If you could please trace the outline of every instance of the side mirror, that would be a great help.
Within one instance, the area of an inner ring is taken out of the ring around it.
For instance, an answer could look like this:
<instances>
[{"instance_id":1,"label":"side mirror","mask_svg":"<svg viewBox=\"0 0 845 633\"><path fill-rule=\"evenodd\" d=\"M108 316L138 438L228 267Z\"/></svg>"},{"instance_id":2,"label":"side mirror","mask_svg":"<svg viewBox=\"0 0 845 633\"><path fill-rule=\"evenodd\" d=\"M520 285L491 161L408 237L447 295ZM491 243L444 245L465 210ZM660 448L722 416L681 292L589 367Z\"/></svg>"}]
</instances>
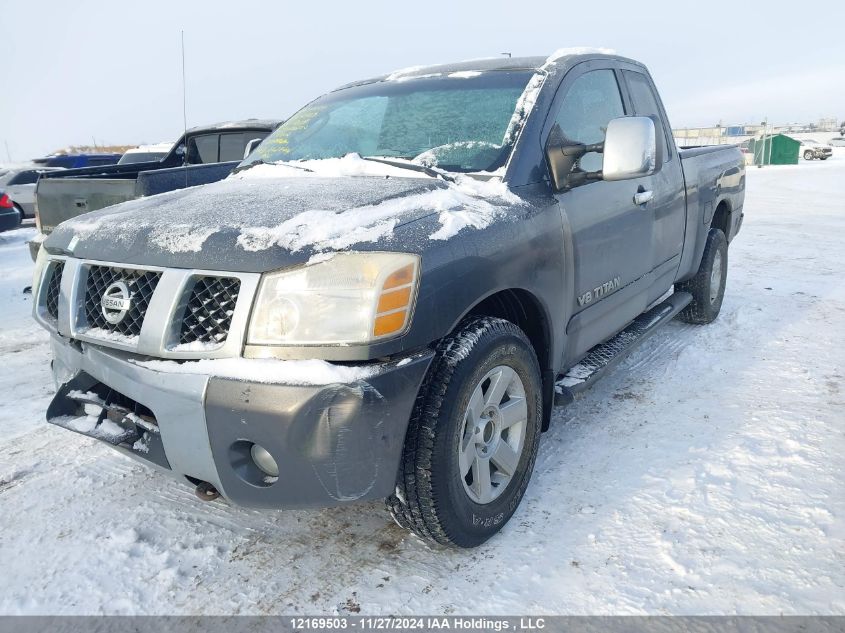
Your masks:
<instances>
[{"instance_id":1,"label":"side mirror","mask_svg":"<svg viewBox=\"0 0 845 633\"><path fill-rule=\"evenodd\" d=\"M653 120L648 117L620 117L610 121L607 128L604 145L604 156L602 170L602 178L607 181L614 181L630 179L649 175L653 173L656 167L656 132Z\"/></svg>"},{"instance_id":2,"label":"side mirror","mask_svg":"<svg viewBox=\"0 0 845 633\"><path fill-rule=\"evenodd\" d=\"M264 139L258 138L254 138L247 142L243 156L245 160L252 152L262 141Z\"/></svg>"}]
</instances>

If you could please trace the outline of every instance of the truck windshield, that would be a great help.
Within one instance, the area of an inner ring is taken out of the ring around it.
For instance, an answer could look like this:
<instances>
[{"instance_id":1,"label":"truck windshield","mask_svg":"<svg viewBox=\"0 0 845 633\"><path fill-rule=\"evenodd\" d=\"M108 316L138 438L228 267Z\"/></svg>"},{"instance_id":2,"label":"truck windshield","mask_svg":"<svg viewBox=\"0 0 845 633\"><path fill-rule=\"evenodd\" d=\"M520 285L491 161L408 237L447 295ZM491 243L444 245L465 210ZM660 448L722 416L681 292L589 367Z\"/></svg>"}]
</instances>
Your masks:
<instances>
[{"instance_id":1,"label":"truck windshield","mask_svg":"<svg viewBox=\"0 0 845 633\"><path fill-rule=\"evenodd\" d=\"M125 153L118 162L118 164L132 164L146 162L158 161L167 156L167 152L134 152L132 153Z\"/></svg>"},{"instance_id":2,"label":"truck windshield","mask_svg":"<svg viewBox=\"0 0 845 633\"><path fill-rule=\"evenodd\" d=\"M319 98L296 113L275 131L244 161L243 166L260 161L268 163L333 158L354 154L364 157L391 157L457 172L493 171L505 164L515 137L515 128L521 121L514 114L519 100L533 73L529 71L491 71L483 73L468 72L400 80L388 80L342 89Z\"/></svg>"}]
</instances>

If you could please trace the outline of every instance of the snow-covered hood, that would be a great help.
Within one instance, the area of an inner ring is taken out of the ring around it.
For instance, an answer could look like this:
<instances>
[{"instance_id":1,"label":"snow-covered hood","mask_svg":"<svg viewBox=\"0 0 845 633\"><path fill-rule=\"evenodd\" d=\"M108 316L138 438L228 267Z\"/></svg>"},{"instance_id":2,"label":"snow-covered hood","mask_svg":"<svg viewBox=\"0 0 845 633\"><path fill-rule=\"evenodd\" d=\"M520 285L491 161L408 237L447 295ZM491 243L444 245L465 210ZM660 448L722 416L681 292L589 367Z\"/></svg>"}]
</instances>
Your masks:
<instances>
[{"instance_id":1,"label":"snow-covered hood","mask_svg":"<svg viewBox=\"0 0 845 633\"><path fill-rule=\"evenodd\" d=\"M485 227L509 204L520 202L501 182L482 182L466 178L455 184L424 176L417 178L375 176L325 177L309 173L304 177L288 177L290 170L283 170L284 177L237 178L130 201L75 218L59 225L44 243L50 252L63 252L81 258L121 263L248 272L262 272L305 262L316 253L345 250L358 245L383 245L401 251L404 247L398 227L436 213L429 239L449 239L467 226L471 230Z\"/></svg>"}]
</instances>

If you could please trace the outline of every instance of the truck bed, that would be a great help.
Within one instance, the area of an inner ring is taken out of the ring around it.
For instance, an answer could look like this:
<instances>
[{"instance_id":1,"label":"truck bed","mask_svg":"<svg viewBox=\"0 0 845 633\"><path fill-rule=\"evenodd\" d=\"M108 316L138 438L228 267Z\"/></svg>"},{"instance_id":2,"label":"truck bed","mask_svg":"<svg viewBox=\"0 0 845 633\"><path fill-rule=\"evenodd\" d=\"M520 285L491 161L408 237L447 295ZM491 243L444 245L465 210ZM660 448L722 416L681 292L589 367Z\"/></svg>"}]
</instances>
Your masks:
<instances>
[{"instance_id":1,"label":"truck bed","mask_svg":"<svg viewBox=\"0 0 845 633\"><path fill-rule=\"evenodd\" d=\"M721 198L728 214L725 234L729 242L733 239L741 223L744 198L745 166L742 154L737 145L714 145L679 149L687 201L685 244L680 266L679 279L686 278L694 273L701 258L708 231L717 209L716 200Z\"/></svg>"},{"instance_id":2,"label":"truck bed","mask_svg":"<svg viewBox=\"0 0 845 633\"><path fill-rule=\"evenodd\" d=\"M38 215L42 233L49 233L61 222L76 216L140 197L152 195L185 187L203 185L223 179L234 169L238 161L217 163L148 170L129 169L117 173L92 170L73 170L79 172L90 172L73 174L69 177L41 178L37 188ZM134 164L119 167L136 168Z\"/></svg>"}]
</instances>

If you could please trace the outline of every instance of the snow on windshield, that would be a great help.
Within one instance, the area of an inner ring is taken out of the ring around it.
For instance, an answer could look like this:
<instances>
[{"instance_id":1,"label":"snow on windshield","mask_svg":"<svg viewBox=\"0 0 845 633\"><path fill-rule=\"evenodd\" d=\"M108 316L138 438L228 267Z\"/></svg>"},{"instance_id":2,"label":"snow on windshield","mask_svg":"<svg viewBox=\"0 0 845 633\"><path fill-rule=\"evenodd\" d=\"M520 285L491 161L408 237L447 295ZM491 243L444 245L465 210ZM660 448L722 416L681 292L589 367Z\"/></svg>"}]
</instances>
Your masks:
<instances>
[{"instance_id":1,"label":"snow on windshield","mask_svg":"<svg viewBox=\"0 0 845 633\"><path fill-rule=\"evenodd\" d=\"M507 162L511 149L507 141L515 138L512 129L514 111L524 102L523 95L534 73L521 69L512 71L483 72L471 71L457 72L447 76L437 73L427 76L394 73L395 79L355 86L328 94L297 112L267 138L247 160L253 161L280 162L338 158L353 153L366 157L389 157L410 160L435 150L438 165L450 171L465 173L494 172Z\"/></svg>"}]
</instances>

